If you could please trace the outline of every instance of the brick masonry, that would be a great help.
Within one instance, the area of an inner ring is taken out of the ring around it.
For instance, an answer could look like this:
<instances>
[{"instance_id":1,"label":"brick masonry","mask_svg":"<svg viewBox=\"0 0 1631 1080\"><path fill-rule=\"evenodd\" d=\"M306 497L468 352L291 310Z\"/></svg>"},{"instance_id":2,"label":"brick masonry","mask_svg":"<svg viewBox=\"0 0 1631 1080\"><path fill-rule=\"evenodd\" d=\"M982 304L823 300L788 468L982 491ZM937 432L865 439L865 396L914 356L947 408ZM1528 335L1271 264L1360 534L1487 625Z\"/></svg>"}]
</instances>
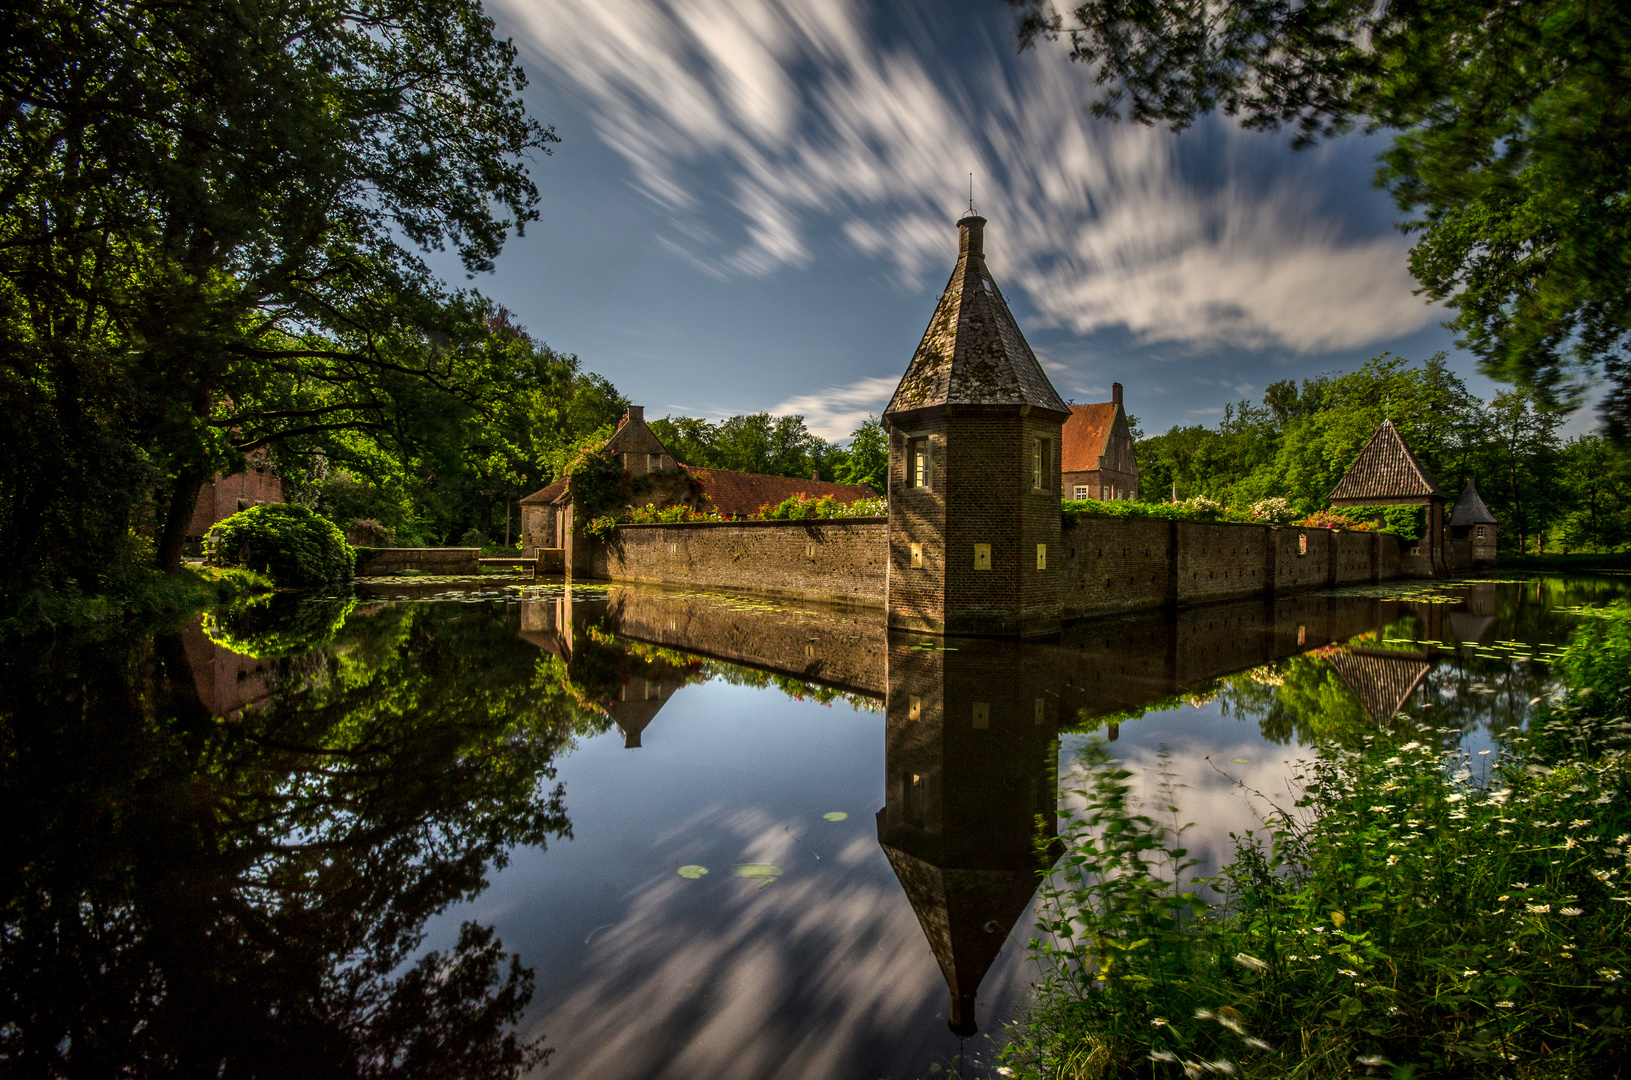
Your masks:
<instances>
[{"instance_id":1,"label":"brick masonry","mask_svg":"<svg viewBox=\"0 0 1631 1080\"><path fill-rule=\"evenodd\" d=\"M773 521L618 526L608 544L594 544L588 563L591 576L647 583L734 590L808 600L891 607L891 626L937 632L946 596L965 596L964 610L982 611L986 592L1016 591L1025 610L1059 622L1084 617L1228 601L1409 576L1432 576L1428 558L1411 559L1392 535L1232 523L1175 522L1148 518L1086 517L1067 522L1049 539L1045 512L1020 495L1002 534L1000 516L973 511L953 530L942 527L947 493L896 488L901 493L893 530L883 518L801 522ZM991 571L973 570L973 544L991 542ZM1014 612L993 598L986 615L994 628ZM1033 556L1038 543L1049 548L1048 566L1038 571ZM913 543L922 544L921 567L912 567ZM981 626L953 626L946 632L979 633Z\"/></svg>"},{"instance_id":2,"label":"brick masonry","mask_svg":"<svg viewBox=\"0 0 1631 1080\"><path fill-rule=\"evenodd\" d=\"M588 560L590 576L637 582L735 590L790 598L883 607L887 586L887 522L882 517L810 521L750 521L618 526L605 544L591 544Z\"/></svg>"}]
</instances>

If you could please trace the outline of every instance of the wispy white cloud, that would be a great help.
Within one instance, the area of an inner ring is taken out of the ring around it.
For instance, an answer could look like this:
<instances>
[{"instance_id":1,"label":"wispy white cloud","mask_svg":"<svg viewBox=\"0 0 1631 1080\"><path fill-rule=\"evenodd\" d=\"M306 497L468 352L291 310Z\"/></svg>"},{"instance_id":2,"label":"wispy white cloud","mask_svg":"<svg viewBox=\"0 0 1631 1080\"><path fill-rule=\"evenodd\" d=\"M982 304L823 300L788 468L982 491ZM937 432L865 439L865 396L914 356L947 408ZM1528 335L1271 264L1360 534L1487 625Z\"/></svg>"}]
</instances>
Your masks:
<instances>
[{"instance_id":1,"label":"wispy white cloud","mask_svg":"<svg viewBox=\"0 0 1631 1080\"><path fill-rule=\"evenodd\" d=\"M815 393L790 397L772 408L771 412L778 415L799 414L804 416L809 430L828 440L846 439L869 416L880 416L899 382L898 376L864 378L847 385L829 387Z\"/></svg>"},{"instance_id":2,"label":"wispy white cloud","mask_svg":"<svg viewBox=\"0 0 1631 1080\"><path fill-rule=\"evenodd\" d=\"M691 234L690 255L724 274L762 275L811 263L826 233L886 262L906 286L917 287L946 270L952 249L948 228L967 172L978 174L980 209L992 219L991 256L997 275L1026 294L1044 322L1080 333L1125 326L1137 341L1284 349L1307 353L1352 347L1422 328L1437 315L1413 295L1400 236L1348 238L1289 182L1275 187L1232 175L1203 189L1182 175L1176 138L1162 131L1093 121L1083 112L1083 73L1052 49L1009 60L990 42L976 58L952 63L912 43L881 42L867 7L849 0L500 0L518 33L550 73L587 99L601 137L628 161L640 188L684 223L706 213L721 232L711 243ZM1223 143L1260 138L1230 129Z\"/></svg>"}]
</instances>

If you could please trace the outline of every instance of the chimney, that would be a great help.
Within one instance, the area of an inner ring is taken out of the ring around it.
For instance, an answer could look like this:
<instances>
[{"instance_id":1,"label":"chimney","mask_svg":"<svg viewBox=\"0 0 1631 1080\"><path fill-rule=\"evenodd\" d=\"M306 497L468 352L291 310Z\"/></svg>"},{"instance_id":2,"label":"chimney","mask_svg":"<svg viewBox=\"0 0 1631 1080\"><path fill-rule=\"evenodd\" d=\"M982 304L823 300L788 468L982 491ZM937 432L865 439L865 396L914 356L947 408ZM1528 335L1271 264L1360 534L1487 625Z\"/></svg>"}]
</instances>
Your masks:
<instances>
[{"instance_id":1,"label":"chimney","mask_svg":"<svg viewBox=\"0 0 1631 1080\"><path fill-rule=\"evenodd\" d=\"M820 481L821 477L820 478L819 470L812 470L811 481Z\"/></svg>"},{"instance_id":2,"label":"chimney","mask_svg":"<svg viewBox=\"0 0 1631 1080\"><path fill-rule=\"evenodd\" d=\"M959 220L960 241L959 254L975 256L983 258L983 227L987 219L972 213Z\"/></svg>"},{"instance_id":3,"label":"chimney","mask_svg":"<svg viewBox=\"0 0 1631 1080\"><path fill-rule=\"evenodd\" d=\"M1112 402L1117 405L1123 405L1123 388L1121 383L1117 382L1112 384Z\"/></svg>"},{"instance_id":4,"label":"chimney","mask_svg":"<svg viewBox=\"0 0 1631 1080\"><path fill-rule=\"evenodd\" d=\"M637 422L643 424L643 406L631 405L627 406L627 411L625 415L625 423ZM1119 387L1118 390L1118 396L1117 400L1119 400Z\"/></svg>"}]
</instances>

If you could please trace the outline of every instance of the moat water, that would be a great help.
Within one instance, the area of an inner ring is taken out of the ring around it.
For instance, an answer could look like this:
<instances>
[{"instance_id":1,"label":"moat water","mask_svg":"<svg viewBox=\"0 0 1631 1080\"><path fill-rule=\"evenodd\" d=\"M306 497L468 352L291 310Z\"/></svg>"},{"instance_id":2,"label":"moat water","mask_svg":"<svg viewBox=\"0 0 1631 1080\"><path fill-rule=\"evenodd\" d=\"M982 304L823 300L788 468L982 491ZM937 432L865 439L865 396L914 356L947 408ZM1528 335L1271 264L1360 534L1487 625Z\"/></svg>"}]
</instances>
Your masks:
<instances>
[{"instance_id":1,"label":"moat water","mask_svg":"<svg viewBox=\"0 0 1631 1080\"><path fill-rule=\"evenodd\" d=\"M1175 772L1192 848L1216 866L1271 799L1285 799L1295 760L1383 729L1488 751L1554 688L1550 662L1587 606L1631 595L1631 578L1605 576L1389 585L1087 623L1024 645L884 633L875 612L655 589L387 580L340 595L277 598L226 618L12 645L0 661L0 729L4 739L0 1066L8 1075L495 1076L531 1047L539 1076L618 1078L901 1078L991 1075L1005 1031L1029 1001L1037 839L1069 796L1082 745L1100 738L1137 773Z\"/></svg>"}]
</instances>

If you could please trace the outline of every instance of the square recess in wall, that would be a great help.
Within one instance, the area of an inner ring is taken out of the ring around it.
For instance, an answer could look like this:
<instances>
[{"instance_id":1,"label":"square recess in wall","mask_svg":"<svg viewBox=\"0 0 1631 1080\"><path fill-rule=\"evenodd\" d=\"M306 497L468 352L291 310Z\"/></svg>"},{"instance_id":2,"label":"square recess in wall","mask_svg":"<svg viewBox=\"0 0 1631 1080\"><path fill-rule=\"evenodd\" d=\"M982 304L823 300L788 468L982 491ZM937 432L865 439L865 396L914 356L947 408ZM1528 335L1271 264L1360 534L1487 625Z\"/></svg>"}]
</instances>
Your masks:
<instances>
[{"instance_id":1,"label":"square recess in wall","mask_svg":"<svg viewBox=\"0 0 1631 1080\"><path fill-rule=\"evenodd\" d=\"M978 570L991 570L991 544L974 544L974 560L973 569Z\"/></svg>"}]
</instances>

